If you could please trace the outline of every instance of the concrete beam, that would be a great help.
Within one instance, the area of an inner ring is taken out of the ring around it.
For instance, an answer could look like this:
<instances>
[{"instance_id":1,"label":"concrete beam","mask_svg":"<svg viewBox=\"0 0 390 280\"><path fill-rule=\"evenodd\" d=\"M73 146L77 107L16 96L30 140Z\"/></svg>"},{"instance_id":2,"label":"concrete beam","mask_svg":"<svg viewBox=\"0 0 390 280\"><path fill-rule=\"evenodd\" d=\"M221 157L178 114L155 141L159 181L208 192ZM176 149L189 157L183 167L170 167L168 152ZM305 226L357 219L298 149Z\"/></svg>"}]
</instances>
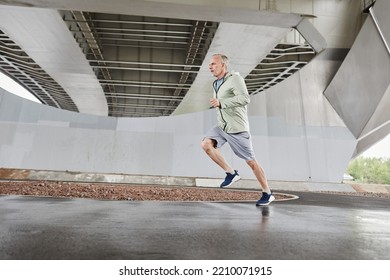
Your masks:
<instances>
[{"instance_id":1,"label":"concrete beam","mask_svg":"<svg viewBox=\"0 0 390 280\"><path fill-rule=\"evenodd\" d=\"M183 3L185 1L165 0L156 0L152 1L144 0L117 0L113 1L99 0L86 0L82 1L76 0L69 0L65 1L61 0L26 0L22 2L17 0L0 0L0 4L20 6L47 8L62 10L70 10L122 14L149 16L154 17L186 19L247 24L273 26L285 28L297 26L302 18L299 14L282 13L260 10L258 4L252 3L248 6L246 1L203 1L199 0Z\"/></svg>"},{"instance_id":2,"label":"concrete beam","mask_svg":"<svg viewBox=\"0 0 390 280\"><path fill-rule=\"evenodd\" d=\"M45 9L35 9L0 5L0 17L1 19L0 28L14 41L43 69L66 91L76 105L80 113L107 116L108 112L107 102L102 88L93 71L77 43L70 33L59 12L55 10Z\"/></svg>"},{"instance_id":3,"label":"concrete beam","mask_svg":"<svg viewBox=\"0 0 390 280\"><path fill-rule=\"evenodd\" d=\"M278 44L289 30L289 28L270 27L249 25L242 25L227 23L221 23L210 46L205 59L194 82L184 98L173 114L175 115L206 110L210 107L209 100L212 95L212 82L214 79L210 73L208 67L211 56L216 53L225 53L229 58L229 69L239 72L244 77L249 74L276 44Z\"/></svg>"}]
</instances>

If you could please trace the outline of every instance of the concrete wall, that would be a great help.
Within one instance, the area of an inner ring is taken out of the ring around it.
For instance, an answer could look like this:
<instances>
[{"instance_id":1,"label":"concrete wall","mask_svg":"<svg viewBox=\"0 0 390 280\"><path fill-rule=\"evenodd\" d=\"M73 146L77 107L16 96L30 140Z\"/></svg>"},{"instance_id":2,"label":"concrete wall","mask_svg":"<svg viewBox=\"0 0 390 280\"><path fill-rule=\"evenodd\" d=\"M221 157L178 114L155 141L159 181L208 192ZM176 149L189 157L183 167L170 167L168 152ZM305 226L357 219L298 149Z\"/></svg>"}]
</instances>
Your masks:
<instances>
[{"instance_id":1,"label":"concrete wall","mask_svg":"<svg viewBox=\"0 0 390 280\"><path fill-rule=\"evenodd\" d=\"M0 168L12 168L105 173L115 173L172 176L207 177L223 177L224 173L205 155L200 146L204 133L215 124L215 110L168 117L150 118L117 118L89 115L65 111L29 101L0 90ZM341 61L333 60L332 50L327 50L300 71L283 82L264 93L253 96L249 107L251 127L255 151L270 180L315 181L339 182L356 146L356 140L329 104L322 93ZM228 146L222 148L226 157L245 179L255 178L246 163L233 155Z\"/></svg>"}]
</instances>

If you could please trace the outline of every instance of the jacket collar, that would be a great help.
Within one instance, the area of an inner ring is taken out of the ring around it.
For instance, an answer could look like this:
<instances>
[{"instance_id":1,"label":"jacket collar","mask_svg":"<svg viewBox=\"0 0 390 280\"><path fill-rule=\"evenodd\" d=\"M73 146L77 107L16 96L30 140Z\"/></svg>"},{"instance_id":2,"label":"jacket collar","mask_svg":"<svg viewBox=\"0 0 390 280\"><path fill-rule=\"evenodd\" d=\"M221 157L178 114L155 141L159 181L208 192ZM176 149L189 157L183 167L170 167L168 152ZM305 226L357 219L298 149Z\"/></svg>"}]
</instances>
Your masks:
<instances>
[{"instance_id":1,"label":"jacket collar","mask_svg":"<svg viewBox=\"0 0 390 280\"><path fill-rule=\"evenodd\" d=\"M233 71L229 71L229 73L228 71L222 79L223 79L224 82L227 78L228 78L232 76L235 72ZM217 82L215 81L219 80L221 79L217 79L213 82Z\"/></svg>"}]
</instances>

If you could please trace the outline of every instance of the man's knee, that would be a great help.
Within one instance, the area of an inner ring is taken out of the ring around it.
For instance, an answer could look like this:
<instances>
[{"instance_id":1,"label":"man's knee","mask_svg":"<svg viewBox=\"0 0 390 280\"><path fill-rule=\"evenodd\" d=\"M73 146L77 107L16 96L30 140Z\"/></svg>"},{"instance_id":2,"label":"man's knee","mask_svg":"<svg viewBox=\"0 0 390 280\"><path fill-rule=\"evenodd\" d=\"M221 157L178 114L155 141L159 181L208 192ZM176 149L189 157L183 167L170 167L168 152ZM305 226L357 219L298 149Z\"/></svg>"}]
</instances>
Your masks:
<instances>
[{"instance_id":1,"label":"man's knee","mask_svg":"<svg viewBox=\"0 0 390 280\"><path fill-rule=\"evenodd\" d=\"M254 170L258 165L257 161L255 160L257 159L254 159L250 160L246 160L246 163Z\"/></svg>"},{"instance_id":2,"label":"man's knee","mask_svg":"<svg viewBox=\"0 0 390 280\"><path fill-rule=\"evenodd\" d=\"M201 143L201 145L204 151L208 152L209 151L214 148L216 147L214 146L216 146L214 142L215 142L215 140L206 138L204 138Z\"/></svg>"}]
</instances>

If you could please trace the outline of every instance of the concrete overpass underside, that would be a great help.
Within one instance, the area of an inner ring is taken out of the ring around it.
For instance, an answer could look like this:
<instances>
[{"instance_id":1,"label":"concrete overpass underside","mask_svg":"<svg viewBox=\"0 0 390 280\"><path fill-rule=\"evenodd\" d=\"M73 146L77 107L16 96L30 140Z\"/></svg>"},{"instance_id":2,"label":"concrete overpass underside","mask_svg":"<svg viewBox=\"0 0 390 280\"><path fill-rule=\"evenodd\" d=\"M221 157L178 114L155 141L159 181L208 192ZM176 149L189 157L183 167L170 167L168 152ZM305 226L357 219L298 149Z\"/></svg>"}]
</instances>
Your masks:
<instances>
[{"instance_id":1,"label":"concrete overpass underside","mask_svg":"<svg viewBox=\"0 0 390 280\"><path fill-rule=\"evenodd\" d=\"M389 2L379 0L369 9L365 5L376 1L289 1L285 0L263 1L190 1L167 0L105 1L0 1L0 71L13 78L38 98L44 105L23 100L0 89L0 168L10 168L101 173L116 173L182 177L220 177L221 173L201 151L199 143L203 135L215 122L214 111L208 109L212 78L208 71L209 57L216 52L228 54L232 68L244 77L251 95L250 118L256 153L271 180L340 182L348 161L390 133L389 93L390 65L388 44L390 37L389 20L385 17L390 8ZM249 179L253 176L246 166L224 147L227 159L240 169L243 176Z\"/></svg>"}]
</instances>

